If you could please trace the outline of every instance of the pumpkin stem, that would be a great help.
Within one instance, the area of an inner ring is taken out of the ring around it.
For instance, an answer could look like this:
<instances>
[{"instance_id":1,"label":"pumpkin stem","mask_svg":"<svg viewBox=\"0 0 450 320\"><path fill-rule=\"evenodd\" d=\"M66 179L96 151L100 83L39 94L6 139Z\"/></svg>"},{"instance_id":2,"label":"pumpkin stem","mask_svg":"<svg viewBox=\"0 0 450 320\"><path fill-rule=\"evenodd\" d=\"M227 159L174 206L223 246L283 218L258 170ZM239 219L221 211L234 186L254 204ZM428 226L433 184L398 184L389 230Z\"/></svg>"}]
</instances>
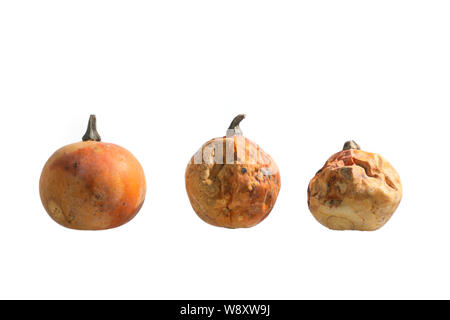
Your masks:
<instances>
[{"instance_id":1,"label":"pumpkin stem","mask_svg":"<svg viewBox=\"0 0 450 320\"><path fill-rule=\"evenodd\" d=\"M97 131L96 126L96 116L94 115L90 115L89 121L88 123L87 130L83 137L82 136L82 141L101 141L101 138Z\"/></svg>"},{"instance_id":2,"label":"pumpkin stem","mask_svg":"<svg viewBox=\"0 0 450 320\"><path fill-rule=\"evenodd\" d=\"M241 135L243 134L239 126L240 122L247 116L244 114L240 114L236 116L231 123L227 131L227 135L228 137L236 135Z\"/></svg>"},{"instance_id":3,"label":"pumpkin stem","mask_svg":"<svg viewBox=\"0 0 450 320\"><path fill-rule=\"evenodd\" d=\"M353 149L360 150L360 147L355 141L351 140L349 141L347 141L344 145L343 150L346 151L344 150L349 150Z\"/></svg>"}]
</instances>

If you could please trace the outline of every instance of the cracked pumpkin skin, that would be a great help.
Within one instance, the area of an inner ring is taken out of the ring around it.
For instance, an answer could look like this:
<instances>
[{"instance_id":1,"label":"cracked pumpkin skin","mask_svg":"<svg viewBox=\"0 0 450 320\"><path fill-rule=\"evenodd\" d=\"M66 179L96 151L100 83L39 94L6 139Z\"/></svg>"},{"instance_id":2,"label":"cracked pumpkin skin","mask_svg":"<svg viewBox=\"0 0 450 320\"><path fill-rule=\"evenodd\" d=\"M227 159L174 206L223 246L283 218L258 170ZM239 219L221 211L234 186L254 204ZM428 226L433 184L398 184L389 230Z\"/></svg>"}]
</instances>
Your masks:
<instances>
[{"instance_id":1,"label":"cracked pumpkin skin","mask_svg":"<svg viewBox=\"0 0 450 320\"><path fill-rule=\"evenodd\" d=\"M197 154L192 157L186 169L185 178L187 194L194 210L201 219L214 226L229 228L247 228L255 226L267 217L275 204L280 188L280 176L278 168L273 159L253 142L241 135L233 135L213 139L204 144ZM227 150L234 160L226 161ZM216 156L217 149L222 148L222 156ZM200 152L202 156L201 163L196 160Z\"/></svg>"},{"instance_id":2,"label":"cracked pumpkin skin","mask_svg":"<svg viewBox=\"0 0 450 320\"><path fill-rule=\"evenodd\" d=\"M143 204L146 191L146 184L143 169L135 157L127 150L117 145L98 141L84 141L66 146L56 151L49 159L43 169L40 180L40 196L45 209L52 219L64 227L81 230L100 230L118 227L130 221L138 212Z\"/></svg>"},{"instance_id":3,"label":"cracked pumpkin skin","mask_svg":"<svg viewBox=\"0 0 450 320\"><path fill-rule=\"evenodd\" d=\"M311 181L308 188L308 206L314 217L323 225L334 230L349 230L372 231L381 228L391 217L397 208L402 198L402 187L399 175L389 162L379 155L359 150L359 146L353 142L347 142L347 149L333 155ZM353 143L356 147L348 147Z\"/></svg>"}]
</instances>

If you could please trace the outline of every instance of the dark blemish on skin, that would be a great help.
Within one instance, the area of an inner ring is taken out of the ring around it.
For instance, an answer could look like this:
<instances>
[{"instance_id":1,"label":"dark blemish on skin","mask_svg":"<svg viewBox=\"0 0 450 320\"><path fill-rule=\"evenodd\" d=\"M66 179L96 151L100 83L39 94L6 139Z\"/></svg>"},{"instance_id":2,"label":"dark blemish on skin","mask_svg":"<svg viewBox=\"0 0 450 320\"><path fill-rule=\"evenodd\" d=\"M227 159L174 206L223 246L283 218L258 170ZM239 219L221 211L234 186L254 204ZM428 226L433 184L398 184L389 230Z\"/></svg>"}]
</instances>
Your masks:
<instances>
[{"instance_id":1,"label":"dark blemish on skin","mask_svg":"<svg viewBox=\"0 0 450 320\"><path fill-rule=\"evenodd\" d=\"M267 204L265 205L270 205L272 201L272 194L270 193L268 193L266 199L265 197L265 201L263 201Z\"/></svg>"},{"instance_id":2,"label":"dark blemish on skin","mask_svg":"<svg viewBox=\"0 0 450 320\"><path fill-rule=\"evenodd\" d=\"M333 187L331 186L334 185L336 181L336 176L331 176L327 182L327 187L329 188Z\"/></svg>"},{"instance_id":3,"label":"dark blemish on skin","mask_svg":"<svg viewBox=\"0 0 450 320\"><path fill-rule=\"evenodd\" d=\"M121 204L124 206L127 204L124 202Z\"/></svg>"},{"instance_id":4,"label":"dark blemish on skin","mask_svg":"<svg viewBox=\"0 0 450 320\"><path fill-rule=\"evenodd\" d=\"M99 200L103 198L103 195L99 193L97 193L93 196L98 200Z\"/></svg>"},{"instance_id":5,"label":"dark blemish on skin","mask_svg":"<svg viewBox=\"0 0 450 320\"><path fill-rule=\"evenodd\" d=\"M331 207L335 207L339 206L342 202L342 200L330 200L329 202L329 206Z\"/></svg>"},{"instance_id":6,"label":"dark blemish on skin","mask_svg":"<svg viewBox=\"0 0 450 320\"><path fill-rule=\"evenodd\" d=\"M78 167L78 163L76 161L73 165L74 168L77 168Z\"/></svg>"},{"instance_id":7,"label":"dark blemish on skin","mask_svg":"<svg viewBox=\"0 0 450 320\"><path fill-rule=\"evenodd\" d=\"M347 179L349 179L349 180L353 178L352 169L348 167L345 167L341 169L341 172L343 176Z\"/></svg>"},{"instance_id":8,"label":"dark blemish on skin","mask_svg":"<svg viewBox=\"0 0 450 320\"><path fill-rule=\"evenodd\" d=\"M254 196L257 185L253 183L251 186L251 190L249 190L250 195L253 196Z\"/></svg>"},{"instance_id":9,"label":"dark blemish on skin","mask_svg":"<svg viewBox=\"0 0 450 320\"><path fill-rule=\"evenodd\" d=\"M241 171L244 175L247 171L247 169L246 168L242 168Z\"/></svg>"}]
</instances>

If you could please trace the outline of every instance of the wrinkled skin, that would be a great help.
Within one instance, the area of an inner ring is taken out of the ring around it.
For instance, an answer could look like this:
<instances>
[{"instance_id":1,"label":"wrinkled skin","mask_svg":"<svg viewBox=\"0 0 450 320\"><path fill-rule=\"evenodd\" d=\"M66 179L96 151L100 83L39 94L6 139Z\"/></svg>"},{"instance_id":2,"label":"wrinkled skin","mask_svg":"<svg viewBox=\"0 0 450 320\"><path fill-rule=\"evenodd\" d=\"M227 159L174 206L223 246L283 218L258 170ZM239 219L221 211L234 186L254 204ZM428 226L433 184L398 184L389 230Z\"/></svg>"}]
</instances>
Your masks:
<instances>
[{"instance_id":1,"label":"wrinkled skin","mask_svg":"<svg viewBox=\"0 0 450 320\"><path fill-rule=\"evenodd\" d=\"M340 152L332 156L310 182L308 190L308 205L313 215L322 225L335 230L352 230L371 231L381 228L390 218L398 207L402 197L402 187L399 175L388 161L379 155L353 149Z\"/></svg>"},{"instance_id":2,"label":"wrinkled skin","mask_svg":"<svg viewBox=\"0 0 450 320\"><path fill-rule=\"evenodd\" d=\"M193 156L187 167L185 176L186 188L192 207L199 217L211 225L229 228L246 228L254 226L266 218L273 208L280 189L280 176L277 166L270 156L260 149L256 144L242 136L233 136L213 139L206 143L197 154ZM227 154L231 155L232 161L226 161Z\"/></svg>"},{"instance_id":3,"label":"wrinkled skin","mask_svg":"<svg viewBox=\"0 0 450 320\"><path fill-rule=\"evenodd\" d=\"M43 169L40 180L40 193L42 202L50 217L58 223L68 228L84 230L98 230L114 228L124 224L132 219L138 212L143 204L146 191L146 184L143 169L135 157L127 150L114 144L91 141L72 144L64 147L55 152L46 163Z\"/></svg>"}]
</instances>

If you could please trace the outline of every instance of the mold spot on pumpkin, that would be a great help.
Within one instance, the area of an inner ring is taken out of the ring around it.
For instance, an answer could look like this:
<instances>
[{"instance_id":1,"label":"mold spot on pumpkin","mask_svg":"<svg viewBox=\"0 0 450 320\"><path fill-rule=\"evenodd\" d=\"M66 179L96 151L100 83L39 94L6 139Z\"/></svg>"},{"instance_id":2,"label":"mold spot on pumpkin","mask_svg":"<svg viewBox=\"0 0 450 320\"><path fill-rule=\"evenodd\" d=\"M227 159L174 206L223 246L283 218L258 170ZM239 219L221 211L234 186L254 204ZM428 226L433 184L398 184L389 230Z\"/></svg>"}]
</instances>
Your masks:
<instances>
[{"instance_id":1,"label":"mold spot on pumpkin","mask_svg":"<svg viewBox=\"0 0 450 320\"><path fill-rule=\"evenodd\" d=\"M51 200L50 200L47 205L50 213L53 218L54 219L59 222L64 220L65 218L63 211L60 207L55 201Z\"/></svg>"}]
</instances>

